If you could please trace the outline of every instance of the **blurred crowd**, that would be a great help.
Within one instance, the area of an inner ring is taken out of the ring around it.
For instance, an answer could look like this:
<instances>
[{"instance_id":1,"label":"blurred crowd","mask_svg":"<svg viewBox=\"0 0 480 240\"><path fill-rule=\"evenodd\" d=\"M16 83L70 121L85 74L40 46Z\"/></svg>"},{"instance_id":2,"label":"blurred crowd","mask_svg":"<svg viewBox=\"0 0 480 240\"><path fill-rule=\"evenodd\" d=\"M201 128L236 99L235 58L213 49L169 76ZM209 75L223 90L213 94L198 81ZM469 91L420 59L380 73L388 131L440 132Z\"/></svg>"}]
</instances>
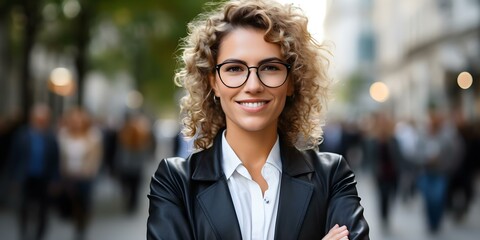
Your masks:
<instances>
[{"instance_id":1,"label":"blurred crowd","mask_svg":"<svg viewBox=\"0 0 480 240\"><path fill-rule=\"evenodd\" d=\"M48 226L49 212L54 211L63 218L71 222L75 230L74 239L84 239L91 219L92 203L92 192L100 174L108 174L121 186L125 212L131 214L138 210L139 191L144 163L151 158L152 150L154 146L150 121L145 115L137 112L127 113L122 123L116 128L103 124L92 117L87 110L77 107L69 109L58 119L52 119L51 112L48 106L43 104L36 104L31 111L28 121L24 124L14 119L0 119L0 195L8 197L2 197L0 207L13 207L17 210L20 239L43 239Z\"/></svg>"},{"instance_id":2,"label":"blurred crowd","mask_svg":"<svg viewBox=\"0 0 480 240\"><path fill-rule=\"evenodd\" d=\"M451 216L455 222L461 223L468 211L474 197L475 184L480 168L480 122L466 119L460 110L447 111L431 107L423 120L405 119L395 119L385 112L379 111L357 121L333 121L325 127L325 138L319 150L336 152L345 155L351 166L359 171L365 171L371 174L375 180L378 196L378 206L383 230L388 231L390 227L389 223L392 203L399 198L404 202L409 202L417 193L423 198L426 219L429 232L433 234L438 233L445 215Z\"/></svg>"}]
</instances>

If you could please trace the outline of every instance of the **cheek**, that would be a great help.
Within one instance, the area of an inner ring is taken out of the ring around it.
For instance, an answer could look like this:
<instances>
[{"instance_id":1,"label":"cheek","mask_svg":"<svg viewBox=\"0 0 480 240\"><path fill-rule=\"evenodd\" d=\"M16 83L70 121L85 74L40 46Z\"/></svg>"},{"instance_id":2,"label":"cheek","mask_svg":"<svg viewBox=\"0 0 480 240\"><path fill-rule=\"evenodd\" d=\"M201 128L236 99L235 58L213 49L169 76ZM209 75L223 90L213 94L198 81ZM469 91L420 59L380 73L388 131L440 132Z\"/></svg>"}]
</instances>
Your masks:
<instances>
[{"instance_id":1,"label":"cheek","mask_svg":"<svg viewBox=\"0 0 480 240\"><path fill-rule=\"evenodd\" d=\"M218 97L220 97L223 99L229 100L230 99L241 92L241 88L229 88L224 85L218 77L215 80L214 89L213 89Z\"/></svg>"},{"instance_id":2,"label":"cheek","mask_svg":"<svg viewBox=\"0 0 480 240\"><path fill-rule=\"evenodd\" d=\"M285 108L288 103L287 103L292 97L294 95L293 88L290 89L292 90L288 89L287 90L287 91L283 93L282 100L281 98L281 103L283 107L282 106L282 111L286 109Z\"/></svg>"}]
</instances>

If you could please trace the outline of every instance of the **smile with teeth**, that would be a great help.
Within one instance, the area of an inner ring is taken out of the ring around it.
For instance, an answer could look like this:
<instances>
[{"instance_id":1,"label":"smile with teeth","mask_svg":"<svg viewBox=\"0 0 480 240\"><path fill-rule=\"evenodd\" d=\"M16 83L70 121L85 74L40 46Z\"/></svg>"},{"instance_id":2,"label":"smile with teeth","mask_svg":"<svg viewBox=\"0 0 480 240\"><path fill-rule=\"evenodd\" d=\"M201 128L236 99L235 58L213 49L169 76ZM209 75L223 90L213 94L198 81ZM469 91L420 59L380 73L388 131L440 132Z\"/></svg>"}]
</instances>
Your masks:
<instances>
[{"instance_id":1,"label":"smile with teeth","mask_svg":"<svg viewBox=\"0 0 480 240\"><path fill-rule=\"evenodd\" d=\"M264 101L260 102L239 102L241 105L249 108L256 108L264 105L267 103Z\"/></svg>"}]
</instances>

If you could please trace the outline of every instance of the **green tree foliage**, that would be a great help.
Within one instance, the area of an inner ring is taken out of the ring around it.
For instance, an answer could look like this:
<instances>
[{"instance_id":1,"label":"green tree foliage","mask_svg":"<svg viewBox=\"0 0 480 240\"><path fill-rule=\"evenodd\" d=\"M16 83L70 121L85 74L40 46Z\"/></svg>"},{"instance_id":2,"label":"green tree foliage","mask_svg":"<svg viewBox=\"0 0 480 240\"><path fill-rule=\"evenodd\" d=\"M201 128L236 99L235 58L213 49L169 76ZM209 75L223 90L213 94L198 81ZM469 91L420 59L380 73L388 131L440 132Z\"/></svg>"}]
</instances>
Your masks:
<instances>
[{"instance_id":1,"label":"green tree foliage","mask_svg":"<svg viewBox=\"0 0 480 240\"><path fill-rule=\"evenodd\" d=\"M117 72L127 72L134 78L137 87L144 95L148 105L161 107L173 104L173 98L176 90L173 81L174 72L176 65L176 50L180 39L186 36L186 25L191 20L202 10L206 0L178 0L174 1L160 0L108 0L104 1L90 0L34 0L36 8L35 12L40 18L35 26L35 36L30 36L33 43L43 46L51 55L68 56L74 61L81 86L86 72L95 71L103 73L114 82ZM0 17L0 23L9 25L9 54L16 56L20 55L25 51L22 46L26 36L22 30L25 12L21 7L31 0L0 0L0 15L9 17Z\"/></svg>"},{"instance_id":2,"label":"green tree foliage","mask_svg":"<svg viewBox=\"0 0 480 240\"><path fill-rule=\"evenodd\" d=\"M154 0L141 0L137 1L123 0L114 0L110 1L97 1L96 5L97 17L97 24L92 29L97 33L102 31L102 27L109 26L115 29L118 39L115 44L103 49L102 53L92 52L92 62L95 68L105 69L105 72L114 73L117 69L127 70L135 79L139 90L145 95L146 99L155 105L160 106L172 104L175 91L175 87L173 83L173 77L176 64L175 52L180 39L186 36L186 25L191 20L202 10L205 0L162 1Z\"/></svg>"}]
</instances>

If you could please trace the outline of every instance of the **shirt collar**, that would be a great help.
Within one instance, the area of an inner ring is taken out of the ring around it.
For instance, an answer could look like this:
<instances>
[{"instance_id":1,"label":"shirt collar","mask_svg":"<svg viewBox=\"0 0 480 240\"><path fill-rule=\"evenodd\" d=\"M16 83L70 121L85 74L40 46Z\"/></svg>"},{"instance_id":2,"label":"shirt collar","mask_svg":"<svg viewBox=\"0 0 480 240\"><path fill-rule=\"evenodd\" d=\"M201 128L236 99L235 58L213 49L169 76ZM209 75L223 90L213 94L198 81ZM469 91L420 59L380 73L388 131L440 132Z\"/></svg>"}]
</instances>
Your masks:
<instances>
[{"instance_id":1,"label":"shirt collar","mask_svg":"<svg viewBox=\"0 0 480 240\"><path fill-rule=\"evenodd\" d=\"M222 134L222 168L227 180L230 178L239 165L243 165L241 161L228 143L226 139L225 134L226 130L224 130ZM279 138L277 134L277 139L268 156L266 162L272 165L277 168L280 173L282 172L282 164L280 156Z\"/></svg>"}]
</instances>

